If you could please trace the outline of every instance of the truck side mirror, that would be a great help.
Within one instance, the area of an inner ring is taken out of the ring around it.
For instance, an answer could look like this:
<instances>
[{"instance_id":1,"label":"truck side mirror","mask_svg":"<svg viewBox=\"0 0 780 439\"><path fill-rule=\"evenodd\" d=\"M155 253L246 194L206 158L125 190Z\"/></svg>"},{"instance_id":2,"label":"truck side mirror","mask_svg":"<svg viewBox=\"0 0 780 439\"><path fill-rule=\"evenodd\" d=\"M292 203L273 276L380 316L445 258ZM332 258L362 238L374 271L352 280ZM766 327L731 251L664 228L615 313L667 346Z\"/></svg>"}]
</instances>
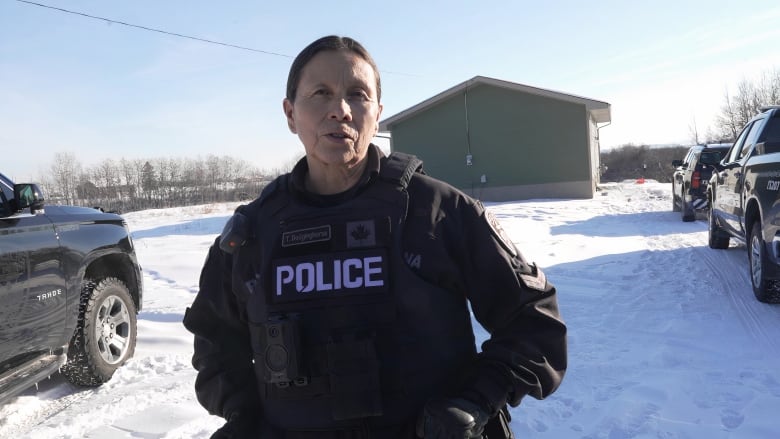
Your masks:
<instances>
[{"instance_id":1,"label":"truck side mirror","mask_svg":"<svg viewBox=\"0 0 780 439\"><path fill-rule=\"evenodd\" d=\"M31 214L35 214L38 211L42 211L44 206L44 198L43 193L39 187L35 184L29 183L23 183L19 184L14 184L14 196L16 203L16 208L18 211L26 208L30 208Z\"/></svg>"}]
</instances>

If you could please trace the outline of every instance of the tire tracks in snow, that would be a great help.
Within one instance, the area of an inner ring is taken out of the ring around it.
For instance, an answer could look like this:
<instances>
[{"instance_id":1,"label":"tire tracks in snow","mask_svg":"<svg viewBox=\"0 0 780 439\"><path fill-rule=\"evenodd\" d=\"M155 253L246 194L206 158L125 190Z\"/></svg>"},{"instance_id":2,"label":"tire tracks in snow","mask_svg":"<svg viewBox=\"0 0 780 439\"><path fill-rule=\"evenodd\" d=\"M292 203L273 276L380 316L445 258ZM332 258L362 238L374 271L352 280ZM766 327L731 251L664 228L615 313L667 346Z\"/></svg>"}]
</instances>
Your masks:
<instances>
[{"instance_id":1,"label":"tire tracks in snow","mask_svg":"<svg viewBox=\"0 0 780 439\"><path fill-rule=\"evenodd\" d=\"M0 438L15 438L34 437L29 434L36 428L63 411L68 410L72 405L87 401L95 395L96 390L88 389L78 390L74 393L68 393L67 388L78 389L65 382L63 378L55 377L49 378L51 383L45 381L39 384L40 387L52 385L51 389L45 391L51 397L37 399L36 404L31 404L27 407L24 394L17 396L15 400L11 400L10 404L23 404L26 408L13 410L14 416L7 417L0 407Z\"/></svg>"},{"instance_id":2,"label":"tire tracks in snow","mask_svg":"<svg viewBox=\"0 0 780 439\"><path fill-rule=\"evenodd\" d=\"M95 389L82 390L69 384L62 378L54 377L50 388L44 391L45 397L39 396L29 404L21 397L13 402L17 407L12 409L13 417L6 419L0 407L0 438L71 439L86 437L97 438L126 438L135 437L132 432L141 430L148 439L167 437L159 426L143 421L151 411L167 410L181 429L190 424L208 416L204 410L185 410L186 407L196 407L192 385L195 373L186 358L160 356L134 359L124 365L110 381ZM192 379L181 379L181 375L192 375ZM19 410L18 405L30 406ZM189 437L185 434L175 437ZM126 426L131 426L128 434Z\"/></svg>"},{"instance_id":3,"label":"tire tracks in snow","mask_svg":"<svg viewBox=\"0 0 780 439\"><path fill-rule=\"evenodd\" d=\"M725 250L715 250L707 248L697 249L702 261L710 268L712 276L716 279L714 286L719 289L722 294L728 298L732 308L738 316L741 323L754 339L775 353L780 352L780 342L775 335L778 323L776 319L769 318L771 313L766 311L775 309L770 305L758 302L753 293L750 279L748 275L748 261L743 248L731 247ZM739 262L735 259L743 259ZM740 255L735 253L744 253Z\"/></svg>"},{"instance_id":4,"label":"tire tracks in snow","mask_svg":"<svg viewBox=\"0 0 780 439\"><path fill-rule=\"evenodd\" d=\"M727 249L719 250L709 248L707 241L706 223L697 220L689 226L701 227L703 232L679 236L680 241L674 243L674 247L680 248L681 243L691 251L688 260L675 265L675 270L679 273L676 278L700 277L712 291L698 291L695 300L715 300L725 297L742 326L756 342L773 352L780 352L780 341L776 336L778 320L772 317L780 316L780 310L772 306L757 301L753 293L748 271L748 262L745 248L733 245ZM669 245L665 240L657 240L648 236L648 248L663 250ZM652 262L647 265L653 266Z\"/></svg>"}]
</instances>

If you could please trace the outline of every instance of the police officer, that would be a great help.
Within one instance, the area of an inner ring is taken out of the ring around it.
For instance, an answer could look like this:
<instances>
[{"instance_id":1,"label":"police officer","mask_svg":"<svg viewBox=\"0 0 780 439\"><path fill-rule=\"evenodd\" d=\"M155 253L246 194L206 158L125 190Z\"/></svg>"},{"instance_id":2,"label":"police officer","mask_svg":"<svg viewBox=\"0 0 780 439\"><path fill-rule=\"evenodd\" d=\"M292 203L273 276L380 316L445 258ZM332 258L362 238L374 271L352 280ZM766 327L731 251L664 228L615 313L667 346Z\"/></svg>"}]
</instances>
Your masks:
<instances>
[{"instance_id":1,"label":"police officer","mask_svg":"<svg viewBox=\"0 0 780 439\"><path fill-rule=\"evenodd\" d=\"M517 406L526 394L541 400L557 388L566 368L566 328L559 315L555 290L538 267L526 261L483 205L447 184L423 174L419 159L397 152L387 157L370 141L379 129L381 87L378 68L364 47L350 38L330 36L313 41L292 63L283 106L289 129L299 137L307 153L291 172L278 178L253 202L237 210L211 248L201 274L200 290L183 323L195 336L196 395L206 410L227 420L213 438L487 438L510 437L507 405ZM476 318L491 336L477 353L468 302Z\"/></svg>"}]
</instances>

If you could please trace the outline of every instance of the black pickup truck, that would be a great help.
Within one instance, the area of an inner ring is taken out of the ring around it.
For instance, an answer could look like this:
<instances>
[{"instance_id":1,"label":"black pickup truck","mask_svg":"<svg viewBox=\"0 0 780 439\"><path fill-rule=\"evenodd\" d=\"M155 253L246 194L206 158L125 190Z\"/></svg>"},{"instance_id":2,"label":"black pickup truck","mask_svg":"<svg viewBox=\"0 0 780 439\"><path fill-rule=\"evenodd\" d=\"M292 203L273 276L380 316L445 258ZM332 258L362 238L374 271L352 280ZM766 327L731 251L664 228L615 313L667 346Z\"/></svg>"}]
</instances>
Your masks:
<instances>
[{"instance_id":1,"label":"black pickup truck","mask_svg":"<svg viewBox=\"0 0 780 439\"><path fill-rule=\"evenodd\" d=\"M137 333L136 318L142 304L142 275L125 221L118 215L82 207L45 205L41 191L36 184L16 184L0 173L0 310L0 404L58 371L72 383L83 386L96 386L110 379L116 369L134 354Z\"/></svg>"},{"instance_id":2,"label":"black pickup truck","mask_svg":"<svg viewBox=\"0 0 780 439\"><path fill-rule=\"evenodd\" d=\"M722 161L716 165L707 190L707 196L711 207L709 211L709 247L717 249L728 248L730 238L746 245L753 290L758 301L775 303L780 301L780 191L780 105L761 108L760 113L753 117L744 128Z\"/></svg>"},{"instance_id":3,"label":"black pickup truck","mask_svg":"<svg viewBox=\"0 0 780 439\"><path fill-rule=\"evenodd\" d=\"M675 168L672 177L672 210L681 212L682 221L695 221L696 212L709 207L706 195L706 189L714 167L724 156L730 148L731 144L709 144L707 145L693 145L687 152L683 160L673 160L672 164Z\"/></svg>"}]
</instances>

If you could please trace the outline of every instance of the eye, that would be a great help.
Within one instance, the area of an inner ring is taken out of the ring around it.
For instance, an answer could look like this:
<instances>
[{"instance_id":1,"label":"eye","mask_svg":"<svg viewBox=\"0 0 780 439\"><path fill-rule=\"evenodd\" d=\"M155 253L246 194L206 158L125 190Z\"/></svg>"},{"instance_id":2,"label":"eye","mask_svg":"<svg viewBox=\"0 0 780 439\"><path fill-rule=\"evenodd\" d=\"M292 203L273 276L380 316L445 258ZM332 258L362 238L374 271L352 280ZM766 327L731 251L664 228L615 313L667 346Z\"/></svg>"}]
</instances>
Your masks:
<instances>
[{"instance_id":1,"label":"eye","mask_svg":"<svg viewBox=\"0 0 780 439\"><path fill-rule=\"evenodd\" d=\"M348 96L350 100L361 101L368 101L371 99L370 98L366 92L362 90L358 89L352 91L350 91L348 95Z\"/></svg>"},{"instance_id":2,"label":"eye","mask_svg":"<svg viewBox=\"0 0 780 439\"><path fill-rule=\"evenodd\" d=\"M328 89L324 88L319 88L314 90L314 91L310 93L310 97L327 97L331 95L330 91Z\"/></svg>"}]
</instances>

